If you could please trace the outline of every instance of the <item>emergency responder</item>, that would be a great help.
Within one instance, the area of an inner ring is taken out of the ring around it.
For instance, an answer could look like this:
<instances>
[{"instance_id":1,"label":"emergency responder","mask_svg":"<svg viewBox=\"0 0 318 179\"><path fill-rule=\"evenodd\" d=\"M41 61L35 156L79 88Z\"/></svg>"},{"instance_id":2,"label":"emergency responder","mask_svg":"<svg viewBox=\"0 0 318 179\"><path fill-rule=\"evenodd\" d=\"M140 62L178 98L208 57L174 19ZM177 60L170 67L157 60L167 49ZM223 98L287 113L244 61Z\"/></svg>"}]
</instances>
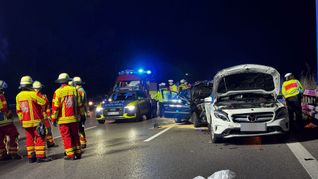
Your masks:
<instances>
[{"instance_id":1,"label":"emergency responder","mask_svg":"<svg viewBox=\"0 0 318 179\"><path fill-rule=\"evenodd\" d=\"M42 97L46 100L46 104L42 112L43 112L45 124L46 136L46 140L47 146L48 148L56 146L55 145L55 144L52 132L52 127L50 122L51 112L50 104L48 99L46 95L41 92L43 85L38 81L34 81L33 84L33 88L38 95Z\"/></svg>"},{"instance_id":2,"label":"emergency responder","mask_svg":"<svg viewBox=\"0 0 318 179\"><path fill-rule=\"evenodd\" d=\"M176 85L175 85L173 80L168 80L169 85L168 89L170 90L168 91L174 92L178 92L178 89Z\"/></svg>"},{"instance_id":3,"label":"emergency responder","mask_svg":"<svg viewBox=\"0 0 318 179\"><path fill-rule=\"evenodd\" d=\"M87 96L85 91L83 87L82 86L84 83L80 77L74 77L73 79L73 83L75 86L81 98L82 105L80 109L80 114L79 131L81 147L82 149L86 148L86 142L87 144L86 136L84 128L85 126L86 118L88 111Z\"/></svg>"},{"instance_id":4,"label":"emergency responder","mask_svg":"<svg viewBox=\"0 0 318 179\"><path fill-rule=\"evenodd\" d=\"M186 80L182 79L181 81L180 79L180 85L178 87L178 91L180 92L189 88L190 87L186 84Z\"/></svg>"},{"instance_id":5,"label":"emergency responder","mask_svg":"<svg viewBox=\"0 0 318 179\"><path fill-rule=\"evenodd\" d=\"M26 134L26 141L27 155L30 163L39 162L37 163L50 161L52 159L46 158L45 149L45 134L43 137L36 128L42 125L44 121L44 117L42 112L44 107L46 103L45 99L37 94L32 88L33 81L30 76L22 76L20 83L20 87L21 91L16 97L16 111L18 116L22 123L22 127L25 128ZM44 133L46 131L40 131Z\"/></svg>"},{"instance_id":6,"label":"emergency responder","mask_svg":"<svg viewBox=\"0 0 318 179\"><path fill-rule=\"evenodd\" d=\"M163 94L163 90L167 90L166 84L162 82L162 83L159 84L159 89L156 96L156 100L158 101L157 104L157 116L158 116L162 117L163 113L163 97L164 99Z\"/></svg>"},{"instance_id":7,"label":"emergency responder","mask_svg":"<svg viewBox=\"0 0 318 179\"><path fill-rule=\"evenodd\" d=\"M81 106L81 99L75 87L68 85L68 83L71 79L67 73L61 73L56 81L56 83L62 84L54 93L52 103L52 114L51 118L55 127L59 124L60 133L62 137L64 145L64 148L66 156L63 158L66 160L75 160L81 158L81 150L79 134L79 128L78 124L79 120L79 110Z\"/></svg>"},{"instance_id":8,"label":"emergency responder","mask_svg":"<svg viewBox=\"0 0 318 179\"><path fill-rule=\"evenodd\" d=\"M0 160L18 159L22 159L22 157L21 156L17 154L18 150L18 142L17 144L19 134L16 127L13 122L13 117L12 113L8 108L7 102L6 100L4 91L7 87L7 83L1 80L0 81ZM5 140L8 136L9 140Z\"/></svg>"},{"instance_id":9,"label":"emergency responder","mask_svg":"<svg viewBox=\"0 0 318 179\"><path fill-rule=\"evenodd\" d=\"M285 98L288 109L289 116L290 122L290 127L295 129L300 127L302 120L302 114L301 101L301 97L303 92L303 88L301 84L298 80L297 81L292 73L287 73L285 76L285 80L282 86L282 94L284 97ZM294 115L296 118L296 123L294 123Z\"/></svg>"}]
</instances>

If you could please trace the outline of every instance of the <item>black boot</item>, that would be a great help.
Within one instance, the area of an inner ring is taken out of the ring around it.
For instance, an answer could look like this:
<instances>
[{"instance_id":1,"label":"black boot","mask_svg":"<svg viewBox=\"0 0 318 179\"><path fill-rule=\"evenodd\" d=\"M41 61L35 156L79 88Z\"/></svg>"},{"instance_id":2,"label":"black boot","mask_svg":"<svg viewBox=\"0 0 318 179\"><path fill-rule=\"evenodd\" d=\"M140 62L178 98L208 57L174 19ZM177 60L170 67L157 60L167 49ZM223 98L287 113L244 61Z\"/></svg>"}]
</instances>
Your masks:
<instances>
[{"instance_id":1,"label":"black boot","mask_svg":"<svg viewBox=\"0 0 318 179\"><path fill-rule=\"evenodd\" d=\"M23 158L23 157L17 154L11 154L11 158L14 160L19 160Z\"/></svg>"},{"instance_id":2,"label":"black boot","mask_svg":"<svg viewBox=\"0 0 318 179\"><path fill-rule=\"evenodd\" d=\"M39 158L37 159L37 163L40 163L52 161L52 159L50 158L45 158L47 157L43 158Z\"/></svg>"},{"instance_id":3,"label":"black boot","mask_svg":"<svg viewBox=\"0 0 318 179\"><path fill-rule=\"evenodd\" d=\"M86 144L81 144L81 149L85 149L87 147Z\"/></svg>"},{"instance_id":4,"label":"black boot","mask_svg":"<svg viewBox=\"0 0 318 179\"><path fill-rule=\"evenodd\" d=\"M4 161L12 159L10 158L12 157L6 154L4 154L3 157L0 158L0 161Z\"/></svg>"},{"instance_id":5,"label":"black boot","mask_svg":"<svg viewBox=\"0 0 318 179\"><path fill-rule=\"evenodd\" d=\"M32 152L31 154L31 158L29 158L29 163L33 163L37 161L36 155L35 152Z\"/></svg>"},{"instance_id":6,"label":"black boot","mask_svg":"<svg viewBox=\"0 0 318 179\"><path fill-rule=\"evenodd\" d=\"M72 157L66 156L65 155L64 160L76 160L78 159L74 156Z\"/></svg>"}]
</instances>

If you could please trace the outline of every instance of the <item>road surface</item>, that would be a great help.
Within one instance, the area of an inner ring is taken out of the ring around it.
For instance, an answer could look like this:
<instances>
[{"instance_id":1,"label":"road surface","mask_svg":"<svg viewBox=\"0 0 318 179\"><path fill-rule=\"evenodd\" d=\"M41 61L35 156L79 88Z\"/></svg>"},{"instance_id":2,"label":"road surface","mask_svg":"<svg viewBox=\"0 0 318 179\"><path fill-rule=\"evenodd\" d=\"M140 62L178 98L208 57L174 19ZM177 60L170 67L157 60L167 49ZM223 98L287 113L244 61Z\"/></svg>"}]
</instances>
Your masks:
<instances>
[{"instance_id":1,"label":"road surface","mask_svg":"<svg viewBox=\"0 0 318 179\"><path fill-rule=\"evenodd\" d=\"M148 179L157 178L175 178L190 179L199 176L207 177L218 171L228 169L236 173L236 178L299 178L303 179L318 177L317 173L318 169L317 161L318 155L318 130L314 129L293 135L287 143L282 143L274 137L261 137L245 138L228 140L222 144L212 144L206 128L193 129L193 125L176 125L172 120L158 118L139 122L123 122L100 125L93 119L88 120L86 130L88 142L88 146L84 151L82 159L74 161L63 161L63 148L57 127L53 130L59 147L48 149L48 156L55 159L50 162L29 164L25 156L24 137L24 131L19 127L21 132L20 151L24 156L24 160L0 162L0 178L28 178L32 179L65 178L103 178L107 179L142 178ZM153 128L156 122L160 124L161 128Z\"/></svg>"}]
</instances>

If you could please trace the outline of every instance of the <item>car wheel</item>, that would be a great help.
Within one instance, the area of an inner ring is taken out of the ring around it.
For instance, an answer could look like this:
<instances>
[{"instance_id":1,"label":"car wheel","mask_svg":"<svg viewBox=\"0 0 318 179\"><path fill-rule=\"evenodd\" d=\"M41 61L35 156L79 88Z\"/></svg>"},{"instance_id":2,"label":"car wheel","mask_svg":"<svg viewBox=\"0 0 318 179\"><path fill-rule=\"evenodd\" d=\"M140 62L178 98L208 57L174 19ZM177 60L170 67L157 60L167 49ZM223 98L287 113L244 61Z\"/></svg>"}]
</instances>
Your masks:
<instances>
[{"instance_id":1,"label":"car wheel","mask_svg":"<svg viewBox=\"0 0 318 179\"><path fill-rule=\"evenodd\" d=\"M192 115L191 119L192 117L192 121L194 125L194 127L198 128L196 127L201 127L201 125L198 119L198 116L196 112L194 112L193 111Z\"/></svg>"},{"instance_id":2,"label":"car wheel","mask_svg":"<svg viewBox=\"0 0 318 179\"><path fill-rule=\"evenodd\" d=\"M223 140L223 138L219 136L214 133L214 130L211 124L208 124L209 128L208 126L209 130L210 136L212 143L221 143Z\"/></svg>"},{"instance_id":3,"label":"car wheel","mask_svg":"<svg viewBox=\"0 0 318 179\"><path fill-rule=\"evenodd\" d=\"M98 120L99 125L100 124L104 124L105 122L105 120Z\"/></svg>"},{"instance_id":4,"label":"car wheel","mask_svg":"<svg viewBox=\"0 0 318 179\"><path fill-rule=\"evenodd\" d=\"M135 121L138 122L143 120L143 116L142 116L140 111L138 110L137 114L136 115Z\"/></svg>"}]
</instances>

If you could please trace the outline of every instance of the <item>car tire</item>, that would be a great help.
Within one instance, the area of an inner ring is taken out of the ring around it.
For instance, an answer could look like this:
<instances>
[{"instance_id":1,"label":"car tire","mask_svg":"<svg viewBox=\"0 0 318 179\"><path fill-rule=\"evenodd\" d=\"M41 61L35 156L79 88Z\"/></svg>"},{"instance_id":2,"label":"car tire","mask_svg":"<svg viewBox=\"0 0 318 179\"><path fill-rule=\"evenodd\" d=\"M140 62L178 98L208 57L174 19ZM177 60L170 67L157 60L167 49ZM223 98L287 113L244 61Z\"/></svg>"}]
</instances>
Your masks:
<instances>
[{"instance_id":1,"label":"car tire","mask_svg":"<svg viewBox=\"0 0 318 179\"><path fill-rule=\"evenodd\" d=\"M192 117L192 121L193 123L195 128L200 127L201 127L201 125L199 121L198 116L196 112L194 112L193 111L192 115L191 119Z\"/></svg>"},{"instance_id":2,"label":"car tire","mask_svg":"<svg viewBox=\"0 0 318 179\"><path fill-rule=\"evenodd\" d=\"M209 125L208 123L209 128L208 126L211 140L212 143L219 143L223 142L223 138L221 136L214 134L213 128L210 123Z\"/></svg>"},{"instance_id":3,"label":"car tire","mask_svg":"<svg viewBox=\"0 0 318 179\"><path fill-rule=\"evenodd\" d=\"M136 115L135 121L138 122L143 120L143 116L141 114L139 110L138 111Z\"/></svg>"},{"instance_id":4,"label":"car tire","mask_svg":"<svg viewBox=\"0 0 318 179\"><path fill-rule=\"evenodd\" d=\"M105 122L105 120L98 120L99 125L100 124L104 124Z\"/></svg>"}]
</instances>

